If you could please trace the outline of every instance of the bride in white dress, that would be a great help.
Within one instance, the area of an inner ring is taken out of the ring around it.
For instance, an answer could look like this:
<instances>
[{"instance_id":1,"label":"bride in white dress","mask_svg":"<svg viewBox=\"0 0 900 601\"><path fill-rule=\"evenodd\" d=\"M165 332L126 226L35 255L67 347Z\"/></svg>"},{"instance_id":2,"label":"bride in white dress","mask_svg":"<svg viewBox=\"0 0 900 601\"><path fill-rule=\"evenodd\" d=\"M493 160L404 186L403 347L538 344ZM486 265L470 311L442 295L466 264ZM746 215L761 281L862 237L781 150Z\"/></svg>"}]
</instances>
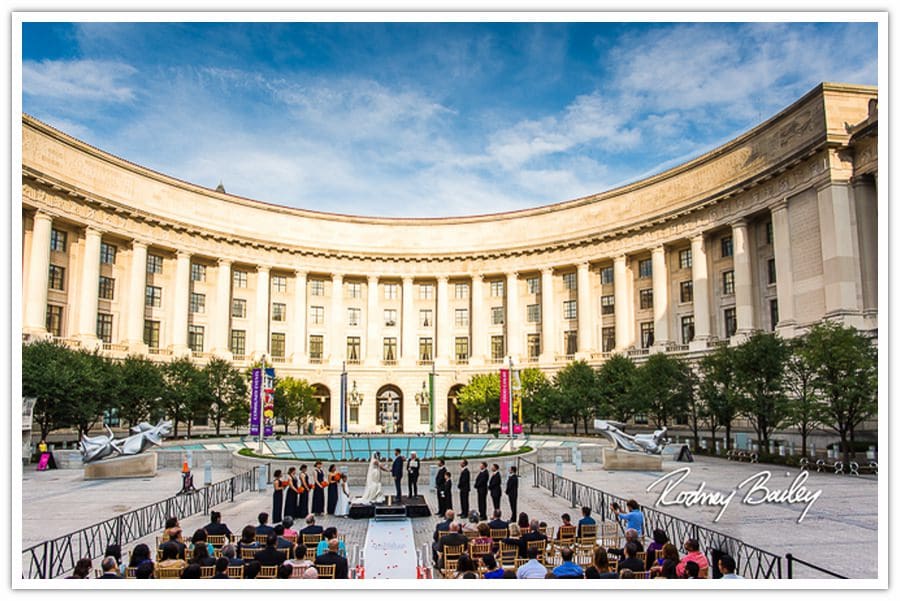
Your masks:
<instances>
[{"instance_id":1,"label":"bride in white dress","mask_svg":"<svg viewBox=\"0 0 900 601\"><path fill-rule=\"evenodd\" d=\"M349 488L347 482L347 474L342 474L340 483L338 486L339 494L335 510L335 515L346 517L349 513L350 503Z\"/></svg>"},{"instance_id":2,"label":"bride in white dress","mask_svg":"<svg viewBox=\"0 0 900 601\"><path fill-rule=\"evenodd\" d=\"M375 503L381 501L383 497L381 481L381 472L383 469L380 463L380 455L376 451L371 458L366 480L366 487L361 497L356 501L360 503Z\"/></svg>"}]
</instances>

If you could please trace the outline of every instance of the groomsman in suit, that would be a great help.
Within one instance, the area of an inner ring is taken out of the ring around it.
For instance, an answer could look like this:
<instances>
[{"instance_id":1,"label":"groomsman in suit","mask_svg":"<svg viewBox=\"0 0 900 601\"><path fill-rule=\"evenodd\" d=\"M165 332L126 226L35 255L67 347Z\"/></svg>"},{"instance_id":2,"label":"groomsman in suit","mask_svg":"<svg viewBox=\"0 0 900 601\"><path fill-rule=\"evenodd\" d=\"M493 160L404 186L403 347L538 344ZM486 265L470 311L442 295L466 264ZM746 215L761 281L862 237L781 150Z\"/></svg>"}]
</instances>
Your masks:
<instances>
[{"instance_id":1,"label":"groomsman in suit","mask_svg":"<svg viewBox=\"0 0 900 601\"><path fill-rule=\"evenodd\" d=\"M435 515L443 515L448 508L446 503L442 502L442 497L441 492L444 486L446 469L444 460L441 458L438 462L438 468L434 483L438 501L438 509Z\"/></svg>"},{"instance_id":2,"label":"groomsman in suit","mask_svg":"<svg viewBox=\"0 0 900 601\"><path fill-rule=\"evenodd\" d=\"M487 498L489 474L488 470L488 466L486 462L480 462L480 470L477 475L474 486L477 492L478 507L479 515L482 519L485 519L487 514Z\"/></svg>"},{"instance_id":3,"label":"groomsman in suit","mask_svg":"<svg viewBox=\"0 0 900 601\"><path fill-rule=\"evenodd\" d=\"M509 474L506 485L506 494L508 498L512 513L511 514L511 521L515 521L517 514L518 479L517 469L514 465L509 468Z\"/></svg>"},{"instance_id":4,"label":"groomsman in suit","mask_svg":"<svg viewBox=\"0 0 900 601\"><path fill-rule=\"evenodd\" d=\"M395 457L392 464L391 472L395 482L396 496L396 501L401 501L401 484L402 480L404 459L401 454L401 450L398 448L394 450L395 454Z\"/></svg>"},{"instance_id":5,"label":"groomsman in suit","mask_svg":"<svg viewBox=\"0 0 900 601\"><path fill-rule=\"evenodd\" d=\"M470 476L467 460L463 459L460 464L460 470L457 487L459 491L461 514L463 516L468 516L469 510Z\"/></svg>"},{"instance_id":6,"label":"groomsman in suit","mask_svg":"<svg viewBox=\"0 0 900 601\"><path fill-rule=\"evenodd\" d=\"M407 467L408 487L409 497L413 497L418 496L417 484L420 468L420 462L415 451L411 451L411 455L407 462Z\"/></svg>"},{"instance_id":7,"label":"groomsman in suit","mask_svg":"<svg viewBox=\"0 0 900 601\"><path fill-rule=\"evenodd\" d=\"M495 510L500 509L501 491L501 477L499 471L499 464L492 464L491 469L491 473L488 486L492 501L493 507Z\"/></svg>"}]
</instances>

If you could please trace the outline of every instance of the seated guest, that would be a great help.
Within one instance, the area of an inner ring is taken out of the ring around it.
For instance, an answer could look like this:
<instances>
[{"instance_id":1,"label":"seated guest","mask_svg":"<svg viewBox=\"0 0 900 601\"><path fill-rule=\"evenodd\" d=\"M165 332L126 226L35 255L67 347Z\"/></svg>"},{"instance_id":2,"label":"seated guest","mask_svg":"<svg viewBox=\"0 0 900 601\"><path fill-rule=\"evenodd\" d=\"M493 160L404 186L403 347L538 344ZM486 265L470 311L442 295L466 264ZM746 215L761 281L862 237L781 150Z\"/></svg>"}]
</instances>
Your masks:
<instances>
[{"instance_id":1,"label":"seated guest","mask_svg":"<svg viewBox=\"0 0 900 601\"><path fill-rule=\"evenodd\" d=\"M249 525L243 528L241 535L241 539L238 541L237 546L238 556L240 556L240 551L245 548L260 548L260 544L255 540L256 530L253 526Z\"/></svg>"},{"instance_id":2,"label":"seated guest","mask_svg":"<svg viewBox=\"0 0 900 601\"><path fill-rule=\"evenodd\" d=\"M259 562L261 566L274 566L279 565L285 562L287 558L286 553L277 549L276 546L278 537L273 531L267 535L266 541L266 545L264 549L254 554L254 559Z\"/></svg>"},{"instance_id":3,"label":"seated guest","mask_svg":"<svg viewBox=\"0 0 900 601\"><path fill-rule=\"evenodd\" d=\"M154 579L154 570L155 570L153 562L149 561L141 563L136 569L135 572L135 579Z\"/></svg>"},{"instance_id":4,"label":"seated guest","mask_svg":"<svg viewBox=\"0 0 900 601\"><path fill-rule=\"evenodd\" d=\"M481 545L484 544L489 544L493 546L494 542L490 535L490 529L487 523L483 522L478 524L477 528L478 536L472 540L472 543Z\"/></svg>"},{"instance_id":5,"label":"seated guest","mask_svg":"<svg viewBox=\"0 0 900 601\"><path fill-rule=\"evenodd\" d=\"M160 551L165 544L172 543L178 548L178 556L182 558L186 558L186 546L183 541L181 528L177 526L166 530L169 534L169 538L164 540L160 545Z\"/></svg>"},{"instance_id":6,"label":"seated guest","mask_svg":"<svg viewBox=\"0 0 900 601\"><path fill-rule=\"evenodd\" d=\"M636 546L636 552L643 552L643 546L637 531L633 529L627 529L625 532L625 541L622 549L608 549L608 553L618 556L624 555L624 545L632 543Z\"/></svg>"},{"instance_id":7,"label":"seated guest","mask_svg":"<svg viewBox=\"0 0 900 601\"><path fill-rule=\"evenodd\" d=\"M217 511L212 511L210 514L210 523L203 527L208 535L226 536L228 541L232 539L232 533L226 524L221 523L221 513Z\"/></svg>"},{"instance_id":8,"label":"seated guest","mask_svg":"<svg viewBox=\"0 0 900 601\"><path fill-rule=\"evenodd\" d=\"M259 523L255 529L255 534L259 536L267 535L275 530L271 526L267 524L269 516L267 512L261 512L258 516Z\"/></svg>"},{"instance_id":9,"label":"seated guest","mask_svg":"<svg viewBox=\"0 0 900 601\"><path fill-rule=\"evenodd\" d=\"M318 572L314 566L308 568L304 571L302 575L302 579L318 579Z\"/></svg>"},{"instance_id":10,"label":"seated guest","mask_svg":"<svg viewBox=\"0 0 900 601\"><path fill-rule=\"evenodd\" d=\"M293 542L283 537L285 529L282 523L278 523L274 528L274 533L276 534L277 538L276 548L280 550L285 550L286 553L290 554L289 550L293 548L294 544Z\"/></svg>"},{"instance_id":11,"label":"seated guest","mask_svg":"<svg viewBox=\"0 0 900 601\"><path fill-rule=\"evenodd\" d=\"M317 557L327 552L330 547L329 545L332 540L337 541L337 551L342 557L346 557L346 548L344 542L339 539L337 528L333 527L328 527L323 532L323 540L319 542L316 551L316 557Z\"/></svg>"},{"instance_id":12,"label":"seated guest","mask_svg":"<svg viewBox=\"0 0 900 601\"><path fill-rule=\"evenodd\" d=\"M477 511L473 509L470 513L468 517L468 521L463 525L462 530L465 532L477 532L479 523L479 516Z\"/></svg>"},{"instance_id":13,"label":"seated guest","mask_svg":"<svg viewBox=\"0 0 900 601\"><path fill-rule=\"evenodd\" d=\"M284 563L278 567L276 575L277 579L288 579L292 578L293 572L293 568L291 565Z\"/></svg>"},{"instance_id":14,"label":"seated guest","mask_svg":"<svg viewBox=\"0 0 900 601\"><path fill-rule=\"evenodd\" d=\"M227 569L229 566L229 562L228 558L224 557L219 557L215 563L215 571L213 579L230 579L227 573Z\"/></svg>"},{"instance_id":15,"label":"seated guest","mask_svg":"<svg viewBox=\"0 0 900 601\"><path fill-rule=\"evenodd\" d=\"M189 550L192 551L198 545L206 546L209 556L214 556L214 548L212 544L208 543L207 538L207 533L205 529L197 529L191 539L191 544Z\"/></svg>"},{"instance_id":16,"label":"seated guest","mask_svg":"<svg viewBox=\"0 0 900 601\"><path fill-rule=\"evenodd\" d=\"M162 540L166 541L170 539L172 534L177 530L177 536L178 542L184 543L181 537L181 528L178 519L175 517L168 517L164 524L164 530L162 536L161 535Z\"/></svg>"},{"instance_id":17,"label":"seated guest","mask_svg":"<svg viewBox=\"0 0 900 601\"><path fill-rule=\"evenodd\" d=\"M526 512L520 512L518 516L517 523L521 532L525 533L530 527L531 522Z\"/></svg>"},{"instance_id":18,"label":"seated guest","mask_svg":"<svg viewBox=\"0 0 900 601\"><path fill-rule=\"evenodd\" d=\"M568 513L564 513L561 517L562 523L557 529L556 540L559 540L561 531L574 533L575 529L571 522L571 517Z\"/></svg>"},{"instance_id":19,"label":"seated guest","mask_svg":"<svg viewBox=\"0 0 900 601\"><path fill-rule=\"evenodd\" d=\"M584 578L584 571L582 567L572 561L574 554L573 550L569 547L563 547L560 552L562 563L551 571L556 578L575 579L580 579Z\"/></svg>"},{"instance_id":20,"label":"seated guest","mask_svg":"<svg viewBox=\"0 0 900 601\"><path fill-rule=\"evenodd\" d=\"M335 579L348 579L349 575L348 564L347 559L339 553L339 540L335 537L327 541L328 547L325 553L316 557L315 565L335 565Z\"/></svg>"},{"instance_id":21,"label":"seated guest","mask_svg":"<svg viewBox=\"0 0 900 601\"><path fill-rule=\"evenodd\" d=\"M322 526L316 524L315 515L311 514L306 517L306 526L298 532L300 536L313 535L319 535L323 534L324 530Z\"/></svg>"},{"instance_id":22,"label":"seated guest","mask_svg":"<svg viewBox=\"0 0 900 601\"><path fill-rule=\"evenodd\" d=\"M685 565L689 562L693 562L697 564L699 569L708 568L709 564L707 559L699 549L699 542L695 539L689 539L684 542L684 548L686 555L682 557L676 569L677 578L685 578Z\"/></svg>"},{"instance_id":23,"label":"seated guest","mask_svg":"<svg viewBox=\"0 0 900 601\"><path fill-rule=\"evenodd\" d=\"M547 542L547 536L541 533L539 527L539 521L535 519L530 522L528 531L523 533L519 538L520 556L527 556L528 542L539 541Z\"/></svg>"},{"instance_id":24,"label":"seated guest","mask_svg":"<svg viewBox=\"0 0 900 601\"><path fill-rule=\"evenodd\" d=\"M201 567L199 564L194 564L192 563L185 567L181 574L180 579L200 579L202 574Z\"/></svg>"},{"instance_id":25,"label":"seated guest","mask_svg":"<svg viewBox=\"0 0 900 601\"><path fill-rule=\"evenodd\" d=\"M302 542L297 531L293 530L292 528L294 521L292 516L287 515L283 517L281 524L284 526L284 536L289 537L293 536L298 538L298 542Z\"/></svg>"},{"instance_id":26,"label":"seated guest","mask_svg":"<svg viewBox=\"0 0 900 601\"><path fill-rule=\"evenodd\" d=\"M619 578L622 579L634 579L634 572L630 569L624 569L619 572Z\"/></svg>"},{"instance_id":27,"label":"seated guest","mask_svg":"<svg viewBox=\"0 0 900 601\"><path fill-rule=\"evenodd\" d=\"M722 574L721 579L743 579L743 577L735 573L736 569L736 563L733 557L729 555L722 555L719 559L718 564L719 570Z\"/></svg>"},{"instance_id":28,"label":"seated guest","mask_svg":"<svg viewBox=\"0 0 900 601\"><path fill-rule=\"evenodd\" d=\"M190 563L194 564L195 563L203 567L210 567L215 565L215 558L210 555L206 544L197 544L193 549Z\"/></svg>"},{"instance_id":29,"label":"seated guest","mask_svg":"<svg viewBox=\"0 0 900 601\"><path fill-rule=\"evenodd\" d=\"M474 563L468 554L463 553L458 560L455 578L458 579L467 579L478 578L478 574Z\"/></svg>"},{"instance_id":30,"label":"seated guest","mask_svg":"<svg viewBox=\"0 0 900 601\"><path fill-rule=\"evenodd\" d=\"M437 542L441 536L449 530L449 526L453 523L455 516L454 510L447 510L445 514L445 519L437 524L436 524L433 536L433 541Z\"/></svg>"},{"instance_id":31,"label":"seated guest","mask_svg":"<svg viewBox=\"0 0 900 601\"><path fill-rule=\"evenodd\" d=\"M547 569L537 560L538 554L538 550L533 548L528 550L528 561L516 570L516 579L544 579L547 573Z\"/></svg>"},{"instance_id":32,"label":"seated guest","mask_svg":"<svg viewBox=\"0 0 900 601\"><path fill-rule=\"evenodd\" d=\"M698 579L699 577L700 567L696 562L692 561L688 561L685 565L684 570L684 577L688 579Z\"/></svg>"},{"instance_id":33,"label":"seated guest","mask_svg":"<svg viewBox=\"0 0 900 601\"><path fill-rule=\"evenodd\" d=\"M493 513L493 519L487 523L491 529L501 529L508 528L509 523L501 519L502 513L501 509L496 509Z\"/></svg>"},{"instance_id":34,"label":"seated guest","mask_svg":"<svg viewBox=\"0 0 900 601\"><path fill-rule=\"evenodd\" d=\"M443 568L444 549L448 546L457 546L461 545L465 548L468 544L468 540L466 536L462 534L460 524L455 523L450 526L450 531L439 539L434 549L437 556L437 564L439 568Z\"/></svg>"},{"instance_id":35,"label":"seated guest","mask_svg":"<svg viewBox=\"0 0 900 601\"><path fill-rule=\"evenodd\" d=\"M637 552L637 546L632 542L628 542L624 548L624 559L620 559L618 563L618 571L621 572L625 569L628 569L634 572L641 572L645 571L645 566L644 562L636 557Z\"/></svg>"},{"instance_id":36,"label":"seated guest","mask_svg":"<svg viewBox=\"0 0 900 601\"><path fill-rule=\"evenodd\" d=\"M631 499L626 502L627 512L623 512L617 503L612 503L612 508L616 518L624 522L624 527L635 529L642 535L644 531L644 517L636 500Z\"/></svg>"},{"instance_id":37,"label":"seated guest","mask_svg":"<svg viewBox=\"0 0 900 601\"><path fill-rule=\"evenodd\" d=\"M229 560L229 565L234 566L239 566L244 564L243 558L235 556L237 555L236 546L229 544L224 546L221 550L221 556Z\"/></svg>"},{"instance_id":38,"label":"seated guest","mask_svg":"<svg viewBox=\"0 0 900 601\"><path fill-rule=\"evenodd\" d=\"M656 565L650 567L650 571L662 578L671 579L677 578L676 568L680 561L677 549L672 543L667 543L662 546L661 557L657 559Z\"/></svg>"},{"instance_id":39,"label":"seated guest","mask_svg":"<svg viewBox=\"0 0 900 601\"><path fill-rule=\"evenodd\" d=\"M115 558L111 556L107 556L102 560L101 565L102 572L101 579L120 579L119 569L118 564Z\"/></svg>"},{"instance_id":40,"label":"seated guest","mask_svg":"<svg viewBox=\"0 0 900 601\"><path fill-rule=\"evenodd\" d=\"M170 541L162 544L162 559L159 563L159 568L182 568L186 567L187 563L184 559L181 559L179 547L175 541Z\"/></svg>"},{"instance_id":41,"label":"seated guest","mask_svg":"<svg viewBox=\"0 0 900 601\"><path fill-rule=\"evenodd\" d=\"M136 568L145 562L152 562L148 545L142 543L135 546L131 553L128 565L127 567Z\"/></svg>"},{"instance_id":42,"label":"seated guest","mask_svg":"<svg viewBox=\"0 0 900 601\"><path fill-rule=\"evenodd\" d=\"M516 579L517 577L516 570L512 569L504 569L502 578L505 579Z\"/></svg>"},{"instance_id":43,"label":"seated guest","mask_svg":"<svg viewBox=\"0 0 900 601\"><path fill-rule=\"evenodd\" d=\"M582 517L579 521L577 527L577 531L576 536L581 537L581 527L584 525L596 525L596 521L591 517L591 508L587 506L583 506L581 510L582 512Z\"/></svg>"},{"instance_id":44,"label":"seated guest","mask_svg":"<svg viewBox=\"0 0 900 601\"><path fill-rule=\"evenodd\" d=\"M480 559L481 563L485 566L486 570L483 575L483 578L488 579L499 579L503 578L504 569L502 567L498 567L495 557L491 554L485 554Z\"/></svg>"},{"instance_id":45,"label":"seated guest","mask_svg":"<svg viewBox=\"0 0 900 601\"><path fill-rule=\"evenodd\" d=\"M125 572L125 564L121 560L121 547L117 544L109 544L106 549L104 553L104 557L113 557L115 560L119 569L120 577L124 578Z\"/></svg>"},{"instance_id":46,"label":"seated guest","mask_svg":"<svg viewBox=\"0 0 900 601\"><path fill-rule=\"evenodd\" d=\"M307 548L302 543L295 546L293 552L293 557L286 562L293 566L305 568L313 567L313 562L307 559L306 556Z\"/></svg>"},{"instance_id":47,"label":"seated guest","mask_svg":"<svg viewBox=\"0 0 900 601\"><path fill-rule=\"evenodd\" d=\"M610 571L607 552L602 547L598 547L594 551L591 565L585 571L585 579L607 579L618 578L618 573Z\"/></svg>"},{"instance_id":48,"label":"seated guest","mask_svg":"<svg viewBox=\"0 0 900 601\"><path fill-rule=\"evenodd\" d=\"M653 540L647 547L648 564L652 563L655 551L661 551L664 545L670 541L665 531L659 529L655 529L652 536Z\"/></svg>"},{"instance_id":49,"label":"seated guest","mask_svg":"<svg viewBox=\"0 0 900 601\"><path fill-rule=\"evenodd\" d=\"M90 558L80 558L76 564L71 575L65 578L70 579L89 579L92 566L92 562Z\"/></svg>"},{"instance_id":50,"label":"seated guest","mask_svg":"<svg viewBox=\"0 0 900 601\"><path fill-rule=\"evenodd\" d=\"M256 579L261 569L261 565L257 560L252 560L245 563L243 571L243 579Z\"/></svg>"}]
</instances>

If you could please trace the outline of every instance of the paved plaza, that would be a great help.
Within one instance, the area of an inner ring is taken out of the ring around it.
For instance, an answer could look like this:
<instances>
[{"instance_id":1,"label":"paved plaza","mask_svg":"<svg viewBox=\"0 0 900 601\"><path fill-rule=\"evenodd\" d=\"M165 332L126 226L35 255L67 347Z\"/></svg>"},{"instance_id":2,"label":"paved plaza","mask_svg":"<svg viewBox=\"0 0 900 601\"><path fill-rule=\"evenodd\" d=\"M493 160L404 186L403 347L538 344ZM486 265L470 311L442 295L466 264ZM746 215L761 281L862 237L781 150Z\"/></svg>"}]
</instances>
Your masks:
<instances>
[{"instance_id":1,"label":"paved plaza","mask_svg":"<svg viewBox=\"0 0 900 601\"><path fill-rule=\"evenodd\" d=\"M877 577L877 478L870 476L853 477L811 473L803 485L811 492L822 490L801 523L797 521L808 503L771 503L752 505L741 502L752 483L745 484L734 497L717 523L713 521L721 507L672 505L658 508L678 517L721 532L777 554L792 553L799 558L855 578ZM171 496L179 490L181 477L177 470L161 471L155 478L108 481L83 481L80 470L55 470L47 472L25 471L23 481L23 548ZM654 481L678 468L690 467L690 474L665 497L674 501L678 492L695 491L705 482L704 491L728 494L743 481L767 469L773 474L766 485L770 491L789 490L797 475L796 470L702 458L693 464L665 463L663 472L607 472L598 464L586 464L577 473L571 463L562 465L564 476L652 507L665 484L660 482L652 492L646 490ZM524 468L520 484L519 509L555 527L562 512L578 513L568 502L532 485L531 469ZM234 502L216 506L231 530L238 533L245 524L255 524L259 511L271 512L271 490L264 493L252 492L239 495ZM363 548L369 521L325 516L318 521L324 526L335 525L345 537L349 548ZM430 542L437 517L413 519L416 548L420 551ZM187 536L208 522L208 516L196 515L181 521ZM232 475L229 470L214 470L214 482ZM154 536L124 545L127 551L139 542L154 543ZM351 486L351 495L361 494L363 487ZM434 493L428 490L426 499L435 506ZM503 499L504 519L510 510ZM798 568L797 576L812 575ZM474 491L469 505L477 505ZM553 463L542 466L555 471Z\"/></svg>"}]
</instances>

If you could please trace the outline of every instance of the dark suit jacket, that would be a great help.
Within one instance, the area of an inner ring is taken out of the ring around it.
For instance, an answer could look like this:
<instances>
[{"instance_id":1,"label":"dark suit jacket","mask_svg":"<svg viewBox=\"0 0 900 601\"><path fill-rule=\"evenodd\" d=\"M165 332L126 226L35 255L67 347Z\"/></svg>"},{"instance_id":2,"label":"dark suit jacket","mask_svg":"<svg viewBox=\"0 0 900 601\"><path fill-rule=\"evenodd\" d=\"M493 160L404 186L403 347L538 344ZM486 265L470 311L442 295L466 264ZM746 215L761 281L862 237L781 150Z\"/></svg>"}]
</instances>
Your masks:
<instances>
[{"instance_id":1,"label":"dark suit jacket","mask_svg":"<svg viewBox=\"0 0 900 601\"><path fill-rule=\"evenodd\" d=\"M482 490L486 491L488 484L489 474L488 470L479 471L476 477L474 487L477 490Z\"/></svg>"},{"instance_id":2,"label":"dark suit jacket","mask_svg":"<svg viewBox=\"0 0 900 601\"><path fill-rule=\"evenodd\" d=\"M420 460L417 458L407 460L407 471L410 479L414 480L418 478L419 474L420 466Z\"/></svg>"},{"instance_id":3,"label":"dark suit jacket","mask_svg":"<svg viewBox=\"0 0 900 601\"><path fill-rule=\"evenodd\" d=\"M491 492L495 491L499 492L501 489L501 479L499 471L497 471L490 476L489 483L488 487Z\"/></svg>"},{"instance_id":4,"label":"dark suit jacket","mask_svg":"<svg viewBox=\"0 0 900 601\"><path fill-rule=\"evenodd\" d=\"M346 558L340 556L339 554L328 551L322 555L318 556L315 561L315 565L335 565L335 579L348 579L348 562Z\"/></svg>"},{"instance_id":5,"label":"dark suit jacket","mask_svg":"<svg viewBox=\"0 0 900 601\"><path fill-rule=\"evenodd\" d=\"M298 542L302 542L302 536L307 535L313 535L322 534L324 530L323 526L317 525L311 525L313 526L308 526L302 529L298 532L301 538Z\"/></svg>"},{"instance_id":6,"label":"dark suit jacket","mask_svg":"<svg viewBox=\"0 0 900 601\"><path fill-rule=\"evenodd\" d=\"M221 573L216 573L213 577L213 579L230 579L226 572L219 572Z\"/></svg>"},{"instance_id":7,"label":"dark suit jacket","mask_svg":"<svg viewBox=\"0 0 900 601\"><path fill-rule=\"evenodd\" d=\"M267 525L257 525L255 530L257 535L267 535L274 532L274 527Z\"/></svg>"},{"instance_id":8,"label":"dark suit jacket","mask_svg":"<svg viewBox=\"0 0 900 601\"><path fill-rule=\"evenodd\" d=\"M458 478L458 483L457 487L460 491L468 493L470 490L470 473L467 467L460 471Z\"/></svg>"},{"instance_id":9,"label":"dark suit jacket","mask_svg":"<svg viewBox=\"0 0 900 601\"><path fill-rule=\"evenodd\" d=\"M444 481L444 475L447 471L445 467L442 467L438 469L435 479L435 488L439 490L441 485Z\"/></svg>"},{"instance_id":10,"label":"dark suit jacket","mask_svg":"<svg viewBox=\"0 0 900 601\"><path fill-rule=\"evenodd\" d=\"M287 558L286 553L271 547L267 547L262 550L254 554L254 559L264 566L274 566L282 564Z\"/></svg>"},{"instance_id":11,"label":"dark suit jacket","mask_svg":"<svg viewBox=\"0 0 900 601\"><path fill-rule=\"evenodd\" d=\"M404 458L401 456L396 456L393 461L391 471L392 476L395 478L402 478L403 472L403 468Z\"/></svg>"},{"instance_id":12,"label":"dark suit jacket","mask_svg":"<svg viewBox=\"0 0 900 601\"><path fill-rule=\"evenodd\" d=\"M527 550L528 542L535 541L546 541L547 537L539 532L533 532L529 531L519 537L520 551L520 556L527 557Z\"/></svg>"},{"instance_id":13,"label":"dark suit jacket","mask_svg":"<svg viewBox=\"0 0 900 601\"><path fill-rule=\"evenodd\" d=\"M441 537L438 542L438 552L442 554L444 547L449 546L468 545L468 539L465 535L458 533L450 533Z\"/></svg>"},{"instance_id":14,"label":"dark suit jacket","mask_svg":"<svg viewBox=\"0 0 900 601\"><path fill-rule=\"evenodd\" d=\"M616 570L620 572L624 569L629 569L635 572L641 572L646 571L646 567L643 561L635 557L635 558L620 559Z\"/></svg>"},{"instance_id":15,"label":"dark suit jacket","mask_svg":"<svg viewBox=\"0 0 900 601\"><path fill-rule=\"evenodd\" d=\"M433 539L436 543L440 537L442 532L448 532L451 521L449 520L445 520L438 523L435 528Z\"/></svg>"},{"instance_id":16,"label":"dark suit jacket","mask_svg":"<svg viewBox=\"0 0 900 601\"><path fill-rule=\"evenodd\" d=\"M501 518L496 520L492 520L488 522L488 526L492 529L504 529L508 528L508 522L504 521Z\"/></svg>"},{"instance_id":17,"label":"dark suit jacket","mask_svg":"<svg viewBox=\"0 0 900 601\"><path fill-rule=\"evenodd\" d=\"M506 495L511 496L516 496L518 491L518 475L513 474L508 477L507 481L506 490Z\"/></svg>"},{"instance_id":18,"label":"dark suit jacket","mask_svg":"<svg viewBox=\"0 0 900 601\"><path fill-rule=\"evenodd\" d=\"M121 579L121 576L117 574L109 572L104 572L100 578L101 579Z\"/></svg>"}]
</instances>

